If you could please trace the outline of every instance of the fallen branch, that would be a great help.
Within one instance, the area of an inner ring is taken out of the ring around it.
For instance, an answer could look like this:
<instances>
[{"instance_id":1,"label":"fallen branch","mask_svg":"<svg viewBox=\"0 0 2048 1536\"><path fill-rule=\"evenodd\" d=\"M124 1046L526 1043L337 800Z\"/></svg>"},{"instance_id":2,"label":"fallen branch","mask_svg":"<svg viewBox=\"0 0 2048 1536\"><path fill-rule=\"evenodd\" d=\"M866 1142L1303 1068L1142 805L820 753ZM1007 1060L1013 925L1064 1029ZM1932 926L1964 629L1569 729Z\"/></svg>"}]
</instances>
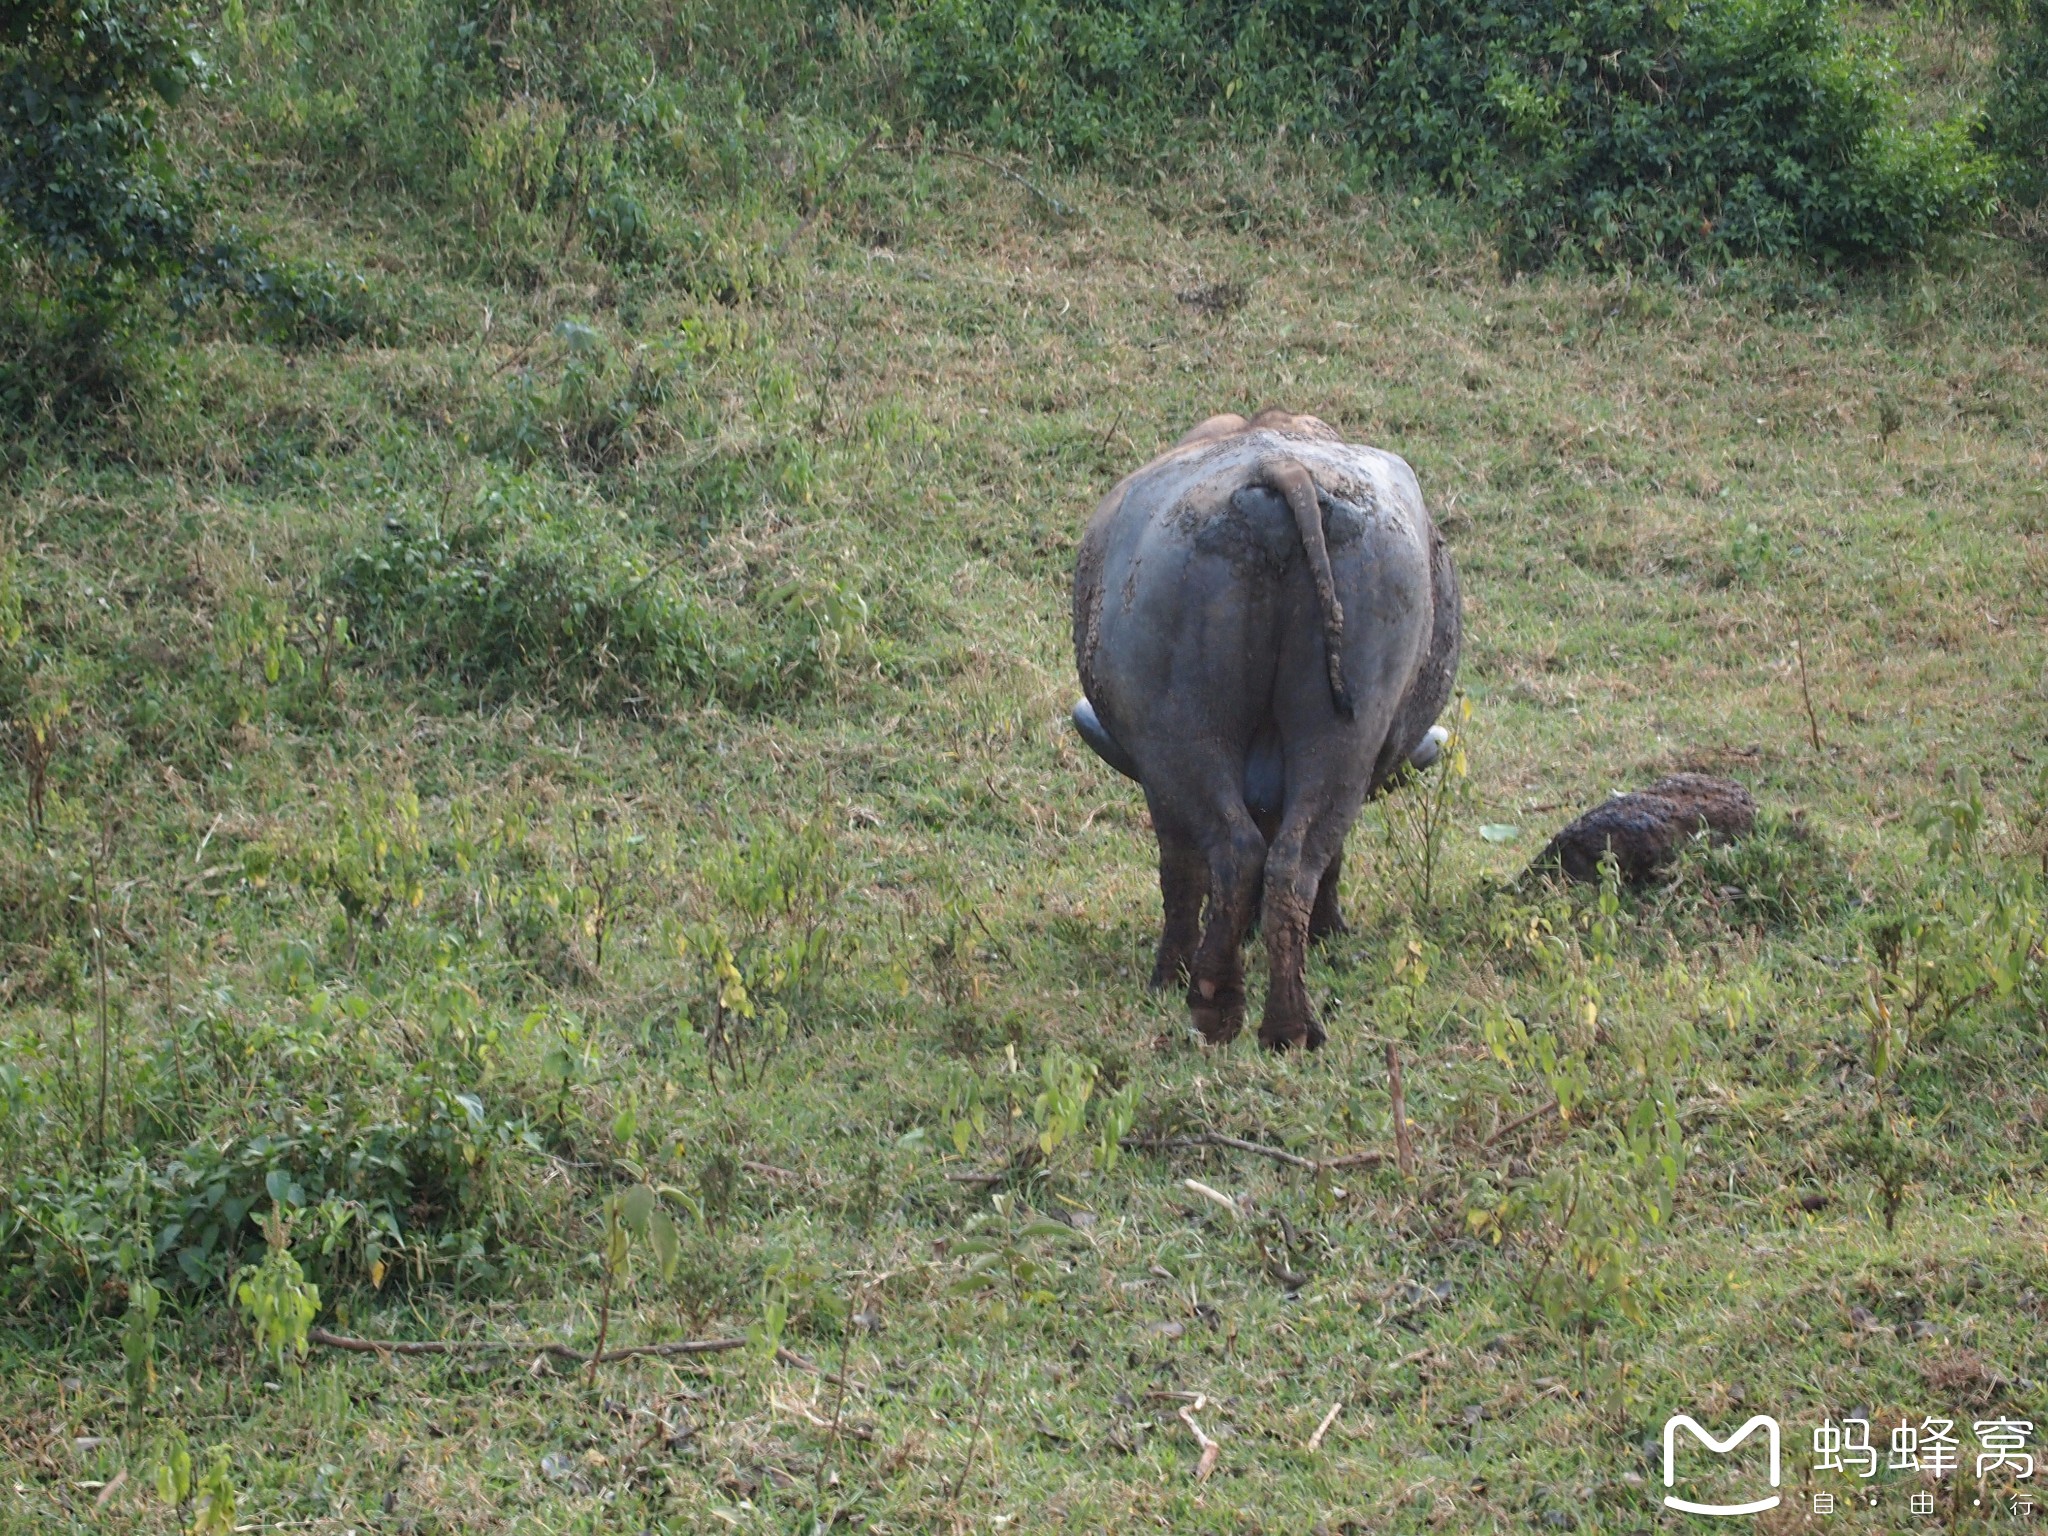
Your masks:
<instances>
[{"instance_id":1,"label":"fallen branch","mask_svg":"<svg viewBox=\"0 0 2048 1536\"><path fill-rule=\"evenodd\" d=\"M785 1347L777 1346L775 1357L779 1363L814 1374L823 1380L849 1390L866 1390L862 1383L847 1376L843 1373L835 1373Z\"/></svg>"},{"instance_id":2,"label":"fallen branch","mask_svg":"<svg viewBox=\"0 0 2048 1536\"><path fill-rule=\"evenodd\" d=\"M1213 1131L1206 1131L1194 1135L1171 1137L1126 1137L1121 1145L1134 1150L1179 1150L1212 1147L1232 1149L1259 1156L1313 1173L1355 1166L1372 1166L1386 1161L1386 1153L1374 1151L1358 1152L1325 1159L1316 1159Z\"/></svg>"},{"instance_id":3,"label":"fallen branch","mask_svg":"<svg viewBox=\"0 0 2048 1536\"><path fill-rule=\"evenodd\" d=\"M1559 1101L1553 1098L1544 1104L1501 1127L1489 1136L1483 1146L1490 1147L1514 1132L1536 1120L1560 1108Z\"/></svg>"},{"instance_id":4,"label":"fallen branch","mask_svg":"<svg viewBox=\"0 0 2048 1536\"><path fill-rule=\"evenodd\" d=\"M1331 1407L1307 1442L1305 1449L1310 1452L1318 1450L1326 1434L1341 1413L1345 1405L1341 1399Z\"/></svg>"},{"instance_id":5,"label":"fallen branch","mask_svg":"<svg viewBox=\"0 0 2048 1536\"><path fill-rule=\"evenodd\" d=\"M996 1184L1009 1177L1027 1172L1041 1161L1043 1156L1035 1139L1025 1141L1021 1148L1007 1155L1002 1163L992 1169L949 1173L945 1177L948 1182L982 1186Z\"/></svg>"},{"instance_id":6,"label":"fallen branch","mask_svg":"<svg viewBox=\"0 0 2048 1536\"><path fill-rule=\"evenodd\" d=\"M447 1355L475 1352L500 1352L521 1356L549 1356L586 1365L598 1357L605 1363L639 1357L670 1357L720 1354L747 1348L750 1341L743 1338L688 1340L604 1348L601 1357L566 1344L536 1341L476 1339L440 1340L380 1340L340 1335L315 1326L306 1335L311 1344L347 1352L392 1355ZM815 1375L844 1389L863 1390L863 1385L842 1373L835 1373L783 1346L774 1352L777 1362Z\"/></svg>"},{"instance_id":7,"label":"fallen branch","mask_svg":"<svg viewBox=\"0 0 2048 1536\"><path fill-rule=\"evenodd\" d=\"M1195 1411L1205 1406L1207 1398L1198 1396L1193 1403L1182 1406L1178 1411L1178 1416L1194 1436L1201 1449L1195 1472L1195 1481L1200 1482L1206 1481L1213 1471L1220 1456L1221 1444L1205 1433L1193 1417Z\"/></svg>"},{"instance_id":8,"label":"fallen branch","mask_svg":"<svg viewBox=\"0 0 2048 1536\"><path fill-rule=\"evenodd\" d=\"M1061 200L997 161L968 150L944 145L927 143L912 145L880 145L881 150L902 154L930 153L946 155L973 162L1024 188L1059 216L1065 218L1080 217L1082 210Z\"/></svg>"},{"instance_id":9,"label":"fallen branch","mask_svg":"<svg viewBox=\"0 0 2048 1536\"><path fill-rule=\"evenodd\" d=\"M307 1331L308 1343L347 1352L395 1355L441 1355L495 1351L521 1355L544 1355L586 1364L598 1358L596 1353L553 1342L477 1339L443 1340L381 1340L339 1335L318 1326ZM661 1357L716 1354L746 1348L748 1341L743 1338L676 1341L608 1348L600 1356L606 1362L642 1356Z\"/></svg>"},{"instance_id":10,"label":"fallen branch","mask_svg":"<svg viewBox=\"0 0 2048 1536\"><path fill-rule=\"evenodd\" d=\"M1795 636L1800 692L1809 728L1811 743L1815 754L1822 754L1824 748L1810 689L1802 628L1795 628Z\"/></svg>"},{"instance_id":11,"label":"fallen branch","mask_svg":"<svg viewBox=\"0 0 2048 1536\"><path fill-rule=\"evenodd\" d=\"M1212 1201L1226 1209L1234 1217L1241 1218L1243 1213L1236 1200L1227 1194L1198 1180L1188 1179L1183 1181L1183 1187Z\"/></svg>"},{"instance_id":12,"label":"fallen branch","mask_svg":"<svg viewBox=\"0 0 2048 1536\"><path fill-rule=\"evenodd\" d=\"M1254 1240L1262 1259L1266 1272L1270 1277L1291 1290L1297 1290L1309 1283L1310 1276L1290 1270L1282 1258L1276 1257L1263 1237L1259 1237Z\"/></svg>"},{"instance_id":13,"label":"fallen branch","mask_svg":"<svg viewBox=\"0 0 2048 1536\"><path fill-rule=\"evenodd\" d=\"M1406 1114L1405 1094L1398 1047L1390 1041L1384 1049L1388 1073L1391 1115L1393 1119L1396 1144L1397 1165L1404 1180L1413 1177L1413 1152Z\"/></svg>"}]
</instances>

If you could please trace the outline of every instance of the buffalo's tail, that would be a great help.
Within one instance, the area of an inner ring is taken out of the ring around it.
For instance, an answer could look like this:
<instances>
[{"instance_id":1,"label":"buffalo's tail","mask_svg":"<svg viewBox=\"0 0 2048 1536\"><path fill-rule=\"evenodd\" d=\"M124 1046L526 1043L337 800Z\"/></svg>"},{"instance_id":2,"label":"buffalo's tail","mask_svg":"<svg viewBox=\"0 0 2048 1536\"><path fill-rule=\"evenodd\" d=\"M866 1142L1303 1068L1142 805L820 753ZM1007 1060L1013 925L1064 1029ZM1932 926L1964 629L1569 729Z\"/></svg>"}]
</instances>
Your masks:
<instances>
[{"instance_id":1,"label":"buffalo's tail","mask_svg":"<svg viewBox=\"0 0 2048 1536\"><path fill-rule=\"evenodd\" d=\"M1313 478L1299 462L1289 459L1268 460L1262 467L1264 480L1288 502L1307 561L1321 613L1329 685L1333 704L1340 715L1347 719L1355 717L1355 703L1342 665L1344 617L1334 584L1317 491Z\"/></svg>"}]
</instances>

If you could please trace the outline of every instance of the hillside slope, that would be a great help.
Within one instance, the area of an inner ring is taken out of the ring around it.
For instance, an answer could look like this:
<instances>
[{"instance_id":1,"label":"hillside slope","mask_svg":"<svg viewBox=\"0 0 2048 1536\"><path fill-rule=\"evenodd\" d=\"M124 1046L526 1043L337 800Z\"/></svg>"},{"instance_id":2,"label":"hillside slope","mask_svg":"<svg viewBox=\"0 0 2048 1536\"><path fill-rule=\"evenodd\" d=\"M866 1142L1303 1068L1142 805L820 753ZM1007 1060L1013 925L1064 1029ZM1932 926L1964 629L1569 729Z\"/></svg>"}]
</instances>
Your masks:
<instances>
[{"instance_id":1,"label":"hillside slope","mask_svg":"<svg viewBox=\"0 0 2048 1536\"><path fill-rule=\"evenodd\" d=\"M0 606L15 768L0 785L0 1528L174 1530L155 1475L184 1446L234 1488L236 1519L332 1530L1650 1529L1666 1415L1783 1420L1789 1483L1850 1497L1856 1478L1807 1470L1823 1416L2048 1420L2048 1053L2042 881L2048 850L2048 280L1990 237L1935 265L1836 281L1796 268L1737 268L1690 283L1556 273L1511 281L1454 209L1332 191L1310 163L1248 152L1156 186L775 128L739 193L675 195L653 255L515 205L516 229L282 155L234 172L268 239L333 272L332 325L281 341L208 317L113 416L20 443L4 489ZM1158 902L1142 801L1073 738L1065 588L1085 512L1115 478L1205 413L1270 403L1311 411L1414 463L1466 585L1464 771L1366 814L1346 872L1351 934L1322 949L1310 976L1332 1046L1308 1060L1191 1045L1178 1001L1142 992ZM1548 831L1606 792L1694 766L1742 779L1767 807L1763 833L1638 896L1510 884ZM334 1334L520 1346L396 1357L315 1347L301 1366L263 1353L232 1290L272 1208ZM199 146L274 141L252 84L188 127ZM1967 1458L1940 1494L1959 1531L2002 1507ZM698 1337L744 1347L582 1366L601 1338L608 1349ZM1396 1168L1386 1046L1403 1061L1414 1167ZM1904 1519L1909 1475L1891 1472L1843 1529Z\"/></svg>"}]
</instances>

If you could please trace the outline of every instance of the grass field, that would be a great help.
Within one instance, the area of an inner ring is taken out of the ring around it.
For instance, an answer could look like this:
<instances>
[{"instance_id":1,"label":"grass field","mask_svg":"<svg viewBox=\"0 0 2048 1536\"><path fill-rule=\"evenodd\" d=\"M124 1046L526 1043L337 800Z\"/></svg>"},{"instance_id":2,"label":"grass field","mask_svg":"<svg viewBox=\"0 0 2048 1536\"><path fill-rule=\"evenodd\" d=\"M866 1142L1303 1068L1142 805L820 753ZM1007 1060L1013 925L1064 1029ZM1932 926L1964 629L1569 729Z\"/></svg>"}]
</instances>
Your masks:
<instances>
[{"instance_id":1,"label":"grass field","mask_svg":"<svg viewBox=\"0 0 2048 1536\"><path fill-rule=\"evenodd\" d=\"M1837 280L1777 267L1673 281L1559 274L1508 282L1455 209L1334 191L1278 152L1149 186L874 147L846 139L795 196L696 207L688 257L631 263L560 231L462 232L283 157L244 173L272 238L368 278L338 336L281 346L207 320L113 420L19 444L0 493L0 619L15 723L0 805L0 1529L172 1531L200 1516L156 1489L182 1445L243 1530L1643 1530L1665 1527L1656 1439L1667 1415L1783 1420L1788 1504L1759 1523L1849 1529L2006 1529L2012 1469L1975 1472L1975 1420L2048 1421L2048 917L2048 276L1988 235L1929 267ZM1078 529L1103 489L1202 415L1272 404L1308 411L1412 461L1465 581L1464 770L1367 812L1351 842L1344 936L1311 966L1331 1046L1306 1060L1192 1045L1179 1001L1144 994L1158 900L1142 803L1071 735L1067 587ZM1765 807L1761 832L1642 894L1514 883L1542 839L1586 804L1679 767L1740 778ZM445 1354L266 1353L233 1286L274 1206L332 1334L468 1345ZM1812 1470L1815 1424L1956 1420L1964 1467L1943 1482ZM583 1365L605 1349L702 1338L735 1348ZM1402 1062L1413 1166L1398 1168L1387 1046Z\"/></svg>"}]
</instances>

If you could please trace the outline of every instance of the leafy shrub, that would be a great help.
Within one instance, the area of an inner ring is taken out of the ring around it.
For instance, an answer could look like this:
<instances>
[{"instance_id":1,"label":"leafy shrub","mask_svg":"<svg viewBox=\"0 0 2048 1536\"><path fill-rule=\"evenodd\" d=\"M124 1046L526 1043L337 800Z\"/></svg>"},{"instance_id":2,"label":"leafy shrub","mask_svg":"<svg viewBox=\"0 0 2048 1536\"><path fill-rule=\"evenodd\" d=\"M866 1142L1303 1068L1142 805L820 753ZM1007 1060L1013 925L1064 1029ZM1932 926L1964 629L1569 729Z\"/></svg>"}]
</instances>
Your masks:
<instances>
[{"instance_id":1,"label":"leafy shrub","mask_svg":"<svg viewBox=\"0 0 2048 1536\"><path fill-rule=\"evenodd\" d=\"M1159 145L1201 115L1250 126L1286 123L1348 143L1384 174L1417 177L1477 199L1496 221L1509 264L1530 267L1571 251L1601 262L1795 253L1866 260L1912 249L1983 210L1993 170L1962 122L1910 130L1882 63L1852 51L1833 12L1795 0L1603 0L1500 6L1481 0L1379 0L1258 7L1114 3L1110 0L929 0L894 13L893 25L924 112L942 126L967 129L1006 144L1086 158Z\"/></svg>"},{"instance_id":2,"label":"leafy shrub","mask_svg":"<svg viewBox=\"0 0 2048 1536\"><path fill-rule=\"evenodd\" d=\"M714 642L703 606L676 591L661 569L586 509L565 514L549 510L524 480L510 476L493 487L469 516L447 523L430 515L404 512L387 519L381 540L346 557L337 578L365 641L390 653L497 692L536 688L597 709L631 709L706 691L715 674Z\"/></svg>"},{"instance_id":3,"label":"leafy shrub","mask_svg":"<svg viewBox=\"0 0 2048 1536\"><path fill-rule=\"evenodd\" d=\"M2048 0L2028 0L2003 34L1997 83L1987 105L1982 137L1987 146L2001 157L2002 194L2018 210L2039 210L2048 204Z\"/></svg>"},{"instance_id":4,"label":"leafy shrub","mask_svg":"<svg viewBox=\"0 0 2048 1536\"><path fill-rule=\"evenodd\" d=\"M208 77L206 63L196 50L193 24L185 5L144 0L67 0L8 6L0 18L0 202L10 233L31 243L63 272L68 285L95 299L109 299L124 281L179 275L198 257L198 199L169 162L157 110L158 101L173 103Z\"/></svg>"},{"instance_id":5,"label":"leafy shrub","mask_svg":"<svg viewBox=\"0 0 2048 1536\"><path fill-rule=\"evenodd\" d=\"M473 1273L487 1270L496 1224L507 1217L497 1190L508 1162L540 1153L537 1137L520 1121L495 1117L474 1094L422 1085L422 1092L396 1117L357 1116L346 1104L296 1110L270 1129L217 1143L205 1138L153 1161L138 1161L97 1174L85 1169L19 1170L0 1194L0 1294L34 1287L72 1295L88 1293L110 1278L154 1274L195 1288L220 1284L261 1239L257 1222L273 1205L298 1214L306 1237L299 1250L317 1276L378 1282L402 1263L422 1274L459 1264Z\"/></svg>"},{"instance_id":6,"label":"leafy shrub","mask_svg":"<svg viewBox=\"0 0 2048 1536\"><path fill-rule=\"evenodd\" d=\"M478 101L493 93L503 72L502 45L494 48L489 31L492 7L451 0L350 0L346 3L265 7L229 0L222 10L220 41L224 60L242 85L238 95L256 133L299 151L308 163L351 177L363 174L437 201L447 194L467 148L462 122Z\"/></svg>"},{"instance_id":7,"label":"leafy shrub","mask_svg":"<svg viewBox=\"0 0 2048 1536\"><path fill-rule=\"evenodd\" d=\"M769 108L820 88L830 50L821 46L837 8L819 3L767 7L693 6L686 17L661 0L580 0L575 4L518 4L508 0L327 0L319 5L231 0L222 8L221 41L251 131L346 185L366 178L468 216L486 260L513 270L550 219L582 222L602 255L619 260L647 260L660 249L659 222L635 184L723 182L726 191L783 179L759 151L769 132Z\"/></svg>"},{"instance_id":8,"label":"leafy shrub","mask_svg":"<svg viewBox=\"0 0 2048 1536\"><path fill-rule=\"evenodd\" d=\"M512 383L512 411L499 440L503 452L523 466L554 458L584 470L615 469L638 458L648 444L665 434L660 409L669 403L674 387L674 349L639 349L624 368L599 331L573 320L562 320L554 330L566 358L552 400L536 384L531 372L524 372Z\"/></svg>"},{"instance_id":9,"label":"leafy shrub","mask_svg":"<svg viewBox=\"0 0 2048 1536\"><path fill-rule=\"evenodd\" d=\"M800 828L769 824L709 855L699 873L712 899L712 916L676 931L673 944L691 978L685 1015L705 1039L710 1073L723 1066L746 1084L793 1030L812 1022L842 939L845 878L829 817L822 815Z\"/></svg>"},{"instance_id":10,"label":"leafy shrub","mask_svg":"<svg viewBox=\"0 0 2048 1536\"><path fill-rule=\"evenodd\" d=\"M1744 925L1805 926L1838 917L1855 900L1855 891L1842 860L1804 820L1767 810L1760 813L1753 833L1727 844L1698 841L1686 849L1672 890L1678 906L1711 905L1724 920Z\"/></svg>"},{"instance_id":11,"label":"leafy shrub","mask_svg":"<svg viewBox=\"0 0 2048 1536\"><path fill-rule=\"evenodd\" d=\"M366 646L498 694L535 690L586 710L638 712L714 697L743 708L800 696L841 670L865 641L866 605L844 582L808 578L769 589L745 609L722 611L680 589L666 563L652 557L603 511L583 503L555 506L523 475L497 479L468 514L450 521L408 509L386 520L381 539L348 554L334 578L352 613L352 630Z\"/></svg>"},{"instance_id":12,"label":"leafy shrub","mask_svg":"<svg viewBox=\"0 0 2048 1536\"><path fill-rule=\"evenodd\" d=\"M250 305L262 334L278 344L307 347L345 342L376 335L381 328L364 274L335 263L280 260L254 266L236 287Z\"/></svg>"},{"instance_id":13,"label":"leafy shrub","mask_svg":"<svg viewBox=\"0 0 2048 1536\"><path fill-rule=\"evenodd\" d=\"M234 243L208 242L201 232L206 200L173 162L159 110L210 79L190 10L179 0L42 0L0 8L0 262L13 268L0 303L0 414L20 421L47 412L60 420L122 395L135 372L136 318L151 295L162 292L188 310L220 290L222 273L243 261Z\"/></svg>"}]
</instances>

